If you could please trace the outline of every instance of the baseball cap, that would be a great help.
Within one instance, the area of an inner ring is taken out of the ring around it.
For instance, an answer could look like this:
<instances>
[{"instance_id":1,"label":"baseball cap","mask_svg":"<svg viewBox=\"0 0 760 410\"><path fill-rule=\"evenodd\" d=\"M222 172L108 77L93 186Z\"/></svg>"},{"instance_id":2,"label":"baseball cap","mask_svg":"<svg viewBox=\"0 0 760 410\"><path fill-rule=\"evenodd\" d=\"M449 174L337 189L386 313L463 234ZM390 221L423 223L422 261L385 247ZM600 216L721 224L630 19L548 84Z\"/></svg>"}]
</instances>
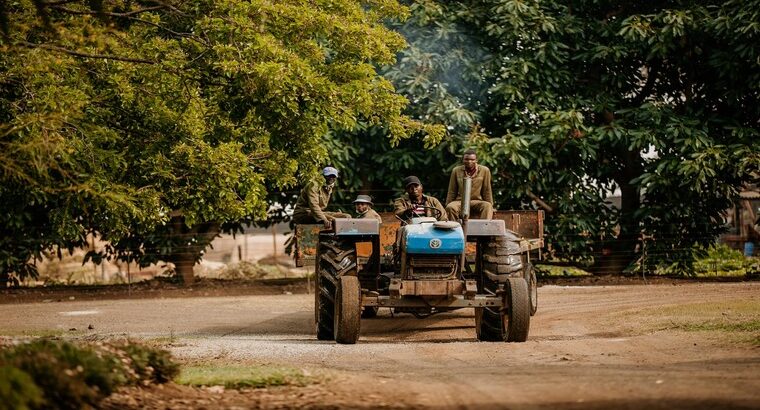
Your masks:
<instances>
[{"instance_id":1,"label":"baseball cap","mask_svg":"<svg viewBox=\"0 0 760 410\"><path fill-rule=\"evenodd\" d=\"M322 175L326 177L332 175L336 177L337 179L338 175L338 170L335 168L331 167L327 166L329 167L325 167L322 171Z\"/></svg>"},{"instance_id":2,"label":"baseball cap","mask_svg":"<svg viewBox=\"0 0 760 410\"><path fill-rule=\"evenodd\" d=\"M422 185L419 178L415 176L407 176L403 181L404 188L410 185L411 184L415 184Z\"/></svg>"}]
</instances>

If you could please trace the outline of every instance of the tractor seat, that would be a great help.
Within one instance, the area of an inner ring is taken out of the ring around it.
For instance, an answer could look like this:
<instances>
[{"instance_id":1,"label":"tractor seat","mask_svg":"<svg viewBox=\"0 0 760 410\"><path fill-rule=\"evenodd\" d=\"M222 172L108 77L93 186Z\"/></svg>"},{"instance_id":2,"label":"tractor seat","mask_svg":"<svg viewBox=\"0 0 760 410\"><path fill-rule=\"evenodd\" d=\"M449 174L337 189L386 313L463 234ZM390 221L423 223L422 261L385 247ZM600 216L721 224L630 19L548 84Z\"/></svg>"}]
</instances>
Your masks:
<instances>
[{"instance_id":1,"label":"tractor seat","mask_svg":"<svg viewBox=\"0 0 760 410\"><path fill-rule=\"evenodd\" d=\"M457 222L453 221L436 221L434 224L434 228L444 230L450 230L455 229L461 225Z\"/></svg>"}]
</instances>

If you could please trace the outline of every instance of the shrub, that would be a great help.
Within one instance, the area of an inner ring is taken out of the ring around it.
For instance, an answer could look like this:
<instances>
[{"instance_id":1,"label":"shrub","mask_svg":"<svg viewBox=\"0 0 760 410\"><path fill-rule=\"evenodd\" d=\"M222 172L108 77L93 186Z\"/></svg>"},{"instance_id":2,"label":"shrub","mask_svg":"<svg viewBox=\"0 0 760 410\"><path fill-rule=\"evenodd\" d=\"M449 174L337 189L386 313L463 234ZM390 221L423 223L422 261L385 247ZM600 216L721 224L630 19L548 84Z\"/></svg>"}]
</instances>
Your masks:
<instances>
[{"instance_id":1,"label":"shrub","mask_svg":"<svg viewBox=\"0 0 760 410\"><path fill-rule=\"evenodd\" d=\"M0 410L26 410L38 407L44 403L42 392L29 375L21 370L11 366L0 366Z\"/></svg>"},{"instance_id":2,"label":"shrub","mask_svg":"<svg viewBox=\"0 0 760 410\"><path fill-rule=\"evenodd\" d=\"M127 384L148 384L152 382L162 383L168 381L179 373L178 365L172 361L170 354L166 351L125 342L116 344L96 344L79 346L66 341L44 340L29 342L0 352L0 367L9 369L6 374L0 374L0 400L6 394L3 376L17 385L7 395L21 404L9 408L24 408L24 402L30 408L44 407L54 409L77 409L97 406L100 401L120 386ZM42 393L35 396L35 390ZM12 400L1 400L8 403Z\"/></svg>"}]
</instances>

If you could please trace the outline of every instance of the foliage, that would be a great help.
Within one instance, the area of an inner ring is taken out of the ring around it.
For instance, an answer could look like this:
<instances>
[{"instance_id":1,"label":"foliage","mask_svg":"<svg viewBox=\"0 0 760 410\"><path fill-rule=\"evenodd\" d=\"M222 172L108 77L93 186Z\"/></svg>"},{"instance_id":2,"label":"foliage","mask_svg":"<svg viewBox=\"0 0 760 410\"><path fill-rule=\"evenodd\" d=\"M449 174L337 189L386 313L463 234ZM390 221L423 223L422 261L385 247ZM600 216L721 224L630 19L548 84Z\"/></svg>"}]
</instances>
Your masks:
<instances>
[{"instance_id":1,"label":"foliage","mask_svg":"<svg viewBox=\"0 0 760 410\"><path fill-rule=\"evenodd\" d=\"M476 124L475 131L466 134L455 144L479 146L479 160L492 168L498 207L507 208L533 203L547 209L547 238L557 257L593 264L594 271L621 272L643 249L639 237L654 238L647 244L649 258L675 265L680 273L690 269L693 245L708 246L722 229L722 214L743 184L756 180L760 162L760 70L758 64L760 28L755 21L759 1L732 1L635 3L600 0L579 0L551 2L513 0L445 3L421 0L413 2L414 18L429 33L411 47L387 74L413 103L410 112L426 113L439 107L432 95L439 89L427 76L447 55L459 55L460 64L446 67L467 91L464 107L473 113L461 124ZM447 42L429 34L453 32L470 40ZM365 180L385 175L387 167L363 169ZM425 157L436 158L448 149L444 145ZM608 197L619 194L620 204L612 207ZM428 169L443 174L440 161ZM415 158L395 151L395 158Z\"/></svg>"},{"instance_id":2,"label":"foliage","mask_svg":"<svg viewBox=\"0 0 760 410\"><path fill-rule=\"evenodd\" d=\"M725 245L713 245L701 251L700 256L696 258L694 265L694 274L698 276L742 276L754 274L760 271L760 260L757 258L751 258L745 257L741 251L735 250Z\"/></svg>"},{"instance_id":3,"label":"foliage","mask_svg":"<svg viewBox=\"0 0 760 410\"><path fill-rule=\"evenodd\" d=\"M397 144L389 144L386 138L381 138L384 131L376 127L364 126L352 132L336 133L330 148L330 160L344 172L340 182L346 193L338 192L335 201L350 210L354 194L358 192L372 194L376 206L383 210L392 210L392 200L404 192L401 182L406 175L416 175L420 177L428 194L444 199L450 171L454 166L459 165L464 148L473 144L470 140L480 136L480 116L486 102L487 85L483 71L488 65L490 54L473 38L455 12L459 4L423 4L414 1L410 6L411 17L403 22L389 22L390 27L402 34L410 45L399 52L396 64L384 66L380 73L394 84L396 90L410 101L405 114L422 121L446 125L446 136L440 144L434 145L428 140L404 140Z\"/></svg>"},{"instance_id":4,"label":"foliage","mask_svg":"<svg viewBox=\"0 0 760 410\"><path fill-rule=\"evenodd\" d=\"M432 145L442 138L442 128L417 122L400 113L407 102L376 72L375 65L391 64L405 40L382 25L387 18L403 18L408 11L392 0L340 1L193 1L172 3L145 1L108 1L3 2L4 37L0 40L0 225L3 232L0 249L1 271L35 275L31 259L52 248L69 249L85 245L88 233L96 233L113 244L104 251L87 255L95 261L114 256L147 264L171 255L195 261L216 232L239 229L239 223L265 217L268 192L310 178L328 155L323 139L330 130L355 128L359 122L383 128L393 143L420 134Z\"/></svg>"},{"instance_id":5,"label":"foliage","mask_svg":"<svg viewBox=\"0 0 760 410\"><path fill-rule=\"evenodd\" d=\"M42 392L32 379L28 374L12 366L5 365L0 367L0 410L27 410L38 407L43 403Z\"/></svg>"},{"instance_id":6,"label":"foliage","mask_svg":"<svg viewBox=\"0 0 760 410\"><path fill-rule=\"evenodd\" d=\"M0 380L5 380L12 384L0 383L0 386L16 386L12 391L5 393L5 387L0 388L0 393L8 396L9 400L19 400L20 405L27 404L32 408L73 409L96 407L101 400L112 393L117 387L127 384L163 383L169 381L179 373L179 368L166 351L125 342L112 344L78 345L68 342L42 339L12 347L0 352Z\"/></svg>"}]
</instances>

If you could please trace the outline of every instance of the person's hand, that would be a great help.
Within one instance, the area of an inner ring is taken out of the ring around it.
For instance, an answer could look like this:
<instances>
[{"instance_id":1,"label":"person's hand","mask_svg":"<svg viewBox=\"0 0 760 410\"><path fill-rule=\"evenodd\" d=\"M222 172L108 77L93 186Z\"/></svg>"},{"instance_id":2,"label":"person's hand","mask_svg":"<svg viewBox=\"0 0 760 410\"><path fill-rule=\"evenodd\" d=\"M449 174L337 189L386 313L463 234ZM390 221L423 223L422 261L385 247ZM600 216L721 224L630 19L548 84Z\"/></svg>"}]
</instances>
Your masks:
<instances>
[{"instance_id":1,"label":"person's hand","mask_svg":"<svg viewBox=\"0 0 760 410\"><path fill-rule=\"evenodd\" d=\"M324 229L326 230L330 230L332 227L332 223L329 219L325 219L324 222Z\"/></svg>"}]
</instances>

